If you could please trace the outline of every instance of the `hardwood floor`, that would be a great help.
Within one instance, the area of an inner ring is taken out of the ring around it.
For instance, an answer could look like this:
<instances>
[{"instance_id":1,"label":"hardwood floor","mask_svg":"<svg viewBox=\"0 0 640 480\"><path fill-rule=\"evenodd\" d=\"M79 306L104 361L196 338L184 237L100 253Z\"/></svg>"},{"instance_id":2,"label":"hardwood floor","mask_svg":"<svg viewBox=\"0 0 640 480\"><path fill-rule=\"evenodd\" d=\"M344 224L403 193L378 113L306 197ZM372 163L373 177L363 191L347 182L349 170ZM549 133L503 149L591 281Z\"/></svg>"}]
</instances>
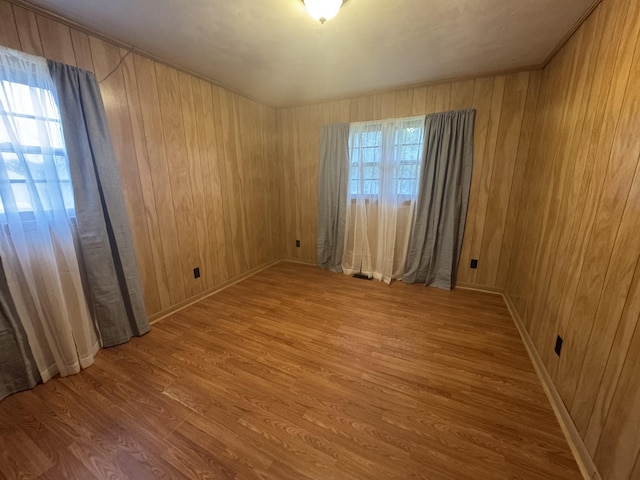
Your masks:
<instances>
[{"instance_id":1,"label":"hardwood floor","mask_svg":"<svg viewBox=\"0 0 640 480\"><path fill-rule=\"evenodd\" d=\"M0 478L90 479L94 478L283 479L430 479L579 479L580 474L501 297L462 289L451 292L398 283L390 286L351 278L292 263L281 263L154 325L150 333L127 344L100 352L94 365L76 376L56 379L0 402Z\"/></svg>"}]
</instances>

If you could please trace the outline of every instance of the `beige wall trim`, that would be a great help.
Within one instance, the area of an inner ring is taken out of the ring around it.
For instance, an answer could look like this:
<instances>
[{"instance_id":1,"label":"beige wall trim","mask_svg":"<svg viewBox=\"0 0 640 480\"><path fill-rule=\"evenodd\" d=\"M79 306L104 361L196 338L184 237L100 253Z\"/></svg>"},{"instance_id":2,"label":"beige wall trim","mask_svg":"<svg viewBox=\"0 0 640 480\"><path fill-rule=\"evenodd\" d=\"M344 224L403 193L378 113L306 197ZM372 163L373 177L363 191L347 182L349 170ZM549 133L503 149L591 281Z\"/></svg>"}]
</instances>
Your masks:
<instances>
[{"instance_id":1,"label":"beige wall trim","mask_svg":"<svg viewBox=\"0 0 640 480\"><path fill-rule=\"evenodd\" d=\"M504 289L499 287L494 287L477 284L466 283L462 282L457 282L455 288L459 289L475 291L497 295L504 295ZM318 266L315 262L293 258L284 258L281 262L289 262L312 266Z\"/></svg>"},{"instance_id":2,"label":"beige wall trim","mask_svg":"<svg viewBox=\"0 0 640 480\"><path fill-rule=\"evenodd\" d=\"M83 25L68 18L50 11L27 0L7 0L8 2L36 13L74 29L95 37L119 47L150 59L156 62L167 66L235 93L249 99L262 105L270 106L242 92L231 86L222 83L212 78L208 77L138 48L132 45Z\"/></svg>"},{"instance_id":3,"label":"beige wall trim","mask_svg":"<svg viewBox=\"0 0 640 480\"><path fill-rule=\"evenodd\" d=\"M281 260L274 260L252 269L222 284L217 286L212 289L185 300L177 304L166 310L157 313L149 317L150 323L152 325L188 307L204 299L228 288L264 270L276 264L281 262Z\"/></svg>"},{"instance_id":4,"label":"beige wall trim","mask_svg":"<svg viewBox=\"0 0 640 480\"><path fill-rule=\"evenodd\" d=\"M303 104L294 104L278 106L275 110L284 110L297 107L306 107L325 104L331 102L335 102L391 93L418 88L442 85L473 80L483 79L500 76L512 75L524 72L529 72L543 70L547 63L538 64L508 69L491 71L482 71L476 74L466 75L448 78L441 78L429 81L421 81L404 84L401 84L380 89L368 90L350 94L351 95L326 98L309 103ZM8 0L11 1L21 1L19 0Z\"/></svg>"},{"instance_id":5,"label":"beige wall trim","mask_svg":"<svg viewBox=\"0 0 640 480\"><path fill-rule=\"evenodd\" d=\"M553 59L556 55L572 37L598 6L602 0L593 0L592 4L589 6L585 12L579 19L571 30L567 33L550 53L547 57L543 63L542 68L545 68Z\"/></svg>"},{"instance_id":6,"label":"beige wall trim","mask_svg":"<svg viewBox=\"0 0 640 480\"><path fill-rule=\"evenodd\" d=\"M283 259L280 261L286 262L290 262L295 263L312 266L316 266L318 265L314 262L294 258L290 258L288 257Z\"/></svg>"},{"instance_id":7,"label":"beige wall trim","mask_svg":"<svg viewBox=\"0 0 640 480\"><path fill-rule=\"evenodd\" d=\"M304 105L287 105L275 107L238 90L232 86L222 83L215 79L186 68L115 38L88 27L33 3L29 0L7 0L8 2L27 9L33 12L110 43L124 49L148 58L152 60L213 84L235 93L258 103L273 108L282 109ZM402 85L397 85L381 89L362 92L345 97L337 97L327 98L307 105L313 105L328 102L349 99L356 97L385 93L430 85L434 85L494 76L513 74L528 71L542 69L589 15L584 15L568 36L564 38L546 61L540 65L524 66L516 68L491 72L484 72L474 75L463 76L446 79L439 79L427 82L421 82ZM590 13L601 0L597 0L595 5L590 8Z\"/></svg>"},{"instance_id":8,"label":"beige wall trim","mask_svg":"<svg viewBox=\"0 0 640 480\"><path fill-rule=\"evenodd\" d=\"M505 289L498 287L494 287L477 284L468 283L462 282L457 282L455 286L456 289L471 290L485 293L489 293L497 295L503 295Z\"/></svg>"},{"instance_id":9,"label":"beige wall trim","mask_svg":"<svg viewBox=\"0 0 640 480\"><path fill-rule=\"evenodd\" d=\"M551 405L572 452L585 480L603 480L600 475L570 416L533 343L515 307L508 294L503 294L503 297L521 337Z\"/></svg>"}]
</instances>

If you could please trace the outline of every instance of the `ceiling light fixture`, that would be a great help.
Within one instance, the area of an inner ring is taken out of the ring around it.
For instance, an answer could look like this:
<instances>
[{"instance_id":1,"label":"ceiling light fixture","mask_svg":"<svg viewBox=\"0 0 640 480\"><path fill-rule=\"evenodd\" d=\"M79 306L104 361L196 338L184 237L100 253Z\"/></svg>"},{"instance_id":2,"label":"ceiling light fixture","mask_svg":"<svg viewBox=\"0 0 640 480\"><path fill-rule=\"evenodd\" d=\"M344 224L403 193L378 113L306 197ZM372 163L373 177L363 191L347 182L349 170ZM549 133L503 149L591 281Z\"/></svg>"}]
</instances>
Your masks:
<instances>
[{"instance_id":1,"label":"ceiling light fixture","mask_svg":"<svg viewBox=\"0 0 640 480\"><path fill-rule=\"evenodd\" d=\"M323 24L337 15L343 3L343 0L303 0L309 15Z\"/></svg>"}]
</instances>

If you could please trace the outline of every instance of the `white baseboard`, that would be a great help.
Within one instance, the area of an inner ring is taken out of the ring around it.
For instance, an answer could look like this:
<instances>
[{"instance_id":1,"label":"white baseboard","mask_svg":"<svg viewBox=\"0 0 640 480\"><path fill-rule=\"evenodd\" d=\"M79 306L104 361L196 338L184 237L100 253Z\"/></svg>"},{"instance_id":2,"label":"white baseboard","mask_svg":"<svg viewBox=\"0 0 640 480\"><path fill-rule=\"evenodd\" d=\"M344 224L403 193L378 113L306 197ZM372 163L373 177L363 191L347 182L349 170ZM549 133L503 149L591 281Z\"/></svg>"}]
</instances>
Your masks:
<instances>
[{"instance_id":1,"label":"white baseboard","mask_svg":"<svg viewBox=\"0 0 640 480\"><path fill-rule=\"evenodd\" d=\"M503 297L525 346L546 394L580 470L585 480L602 480L602 479L575 425L541 359L515 307L508 294L503 294Z\"/></svg>"}]
</instances>

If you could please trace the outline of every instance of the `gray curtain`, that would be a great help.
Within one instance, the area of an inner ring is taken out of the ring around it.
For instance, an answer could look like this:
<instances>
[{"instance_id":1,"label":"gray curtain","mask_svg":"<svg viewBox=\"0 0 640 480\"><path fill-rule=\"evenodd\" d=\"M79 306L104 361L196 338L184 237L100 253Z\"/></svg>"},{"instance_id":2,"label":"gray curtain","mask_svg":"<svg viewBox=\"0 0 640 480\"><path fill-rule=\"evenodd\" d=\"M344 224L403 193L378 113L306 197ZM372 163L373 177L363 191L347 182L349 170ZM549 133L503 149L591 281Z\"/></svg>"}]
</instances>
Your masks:
<instances>
[{"instance_id":1,"label":"gray curtain","mask_svg":"<svg viewBox=\"0 0 640 480\"><path fill-rule=\"evenodd\" d=\"M13 393L34 387L41 379L26 336L11 296L4 271L4 267L0 258L0 367L0 400Z\"/></svg>"},{"instance_id":2,"label":"gray curtain","mask_svg":"<svg viewBox=\"0 0 640 480\"><path fill-rule=\"evenodd\" d=\"M342 272L341 264L343 255L346 212L348 197L349 167L349 154L348 150L349 132L349 124L323 125L321 131L318 194L318 211L317 262L320 267L336 272Z\"/></svg>"},{"instance_id":3,"label":"gray curtain","mask_svg":"<svg viewBox=\"0 0 640 480\"><path fill-rule=\"evenodd\" d=\"M103 102L95 76L90 72L71 66L50 61L48 65L57 89L75 199L81 260L85 267L92 312L104 347L125 343L134 335L142 335L150 329L145 310L131 234L126 213L120 177L107 123Z\"/></svg>"},{"instance_id":4,"label":"gray curtain","mask_svg":"<svg viewBox=\"0 0 640 480\"><path fill-rule=\"evenodd\" d=\"M473 162L473 145L475 110L463 110L426 116L424 153L419 186L419 193L410 240L407 259L403 281L407 283L421 282L428 286L432 286L449 290L455 286L458 266L464 233Z\"/></svg>"}]
</instances>

